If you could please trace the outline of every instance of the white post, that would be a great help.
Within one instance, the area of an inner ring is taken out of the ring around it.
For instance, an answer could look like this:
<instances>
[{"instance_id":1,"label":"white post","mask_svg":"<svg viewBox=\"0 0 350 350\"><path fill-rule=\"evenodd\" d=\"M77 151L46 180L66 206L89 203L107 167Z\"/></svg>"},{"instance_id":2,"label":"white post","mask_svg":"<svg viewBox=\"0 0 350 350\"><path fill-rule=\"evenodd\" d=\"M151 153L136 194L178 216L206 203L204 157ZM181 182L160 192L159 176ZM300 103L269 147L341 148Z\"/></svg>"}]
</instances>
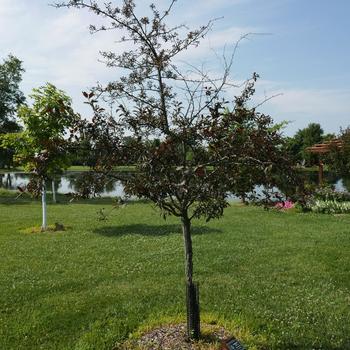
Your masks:
<instances>
[{"instance_id":1,"label":"white post","mask_svg":"<svg viewBox=\"0 0 350 350\"><path fill-rule=\"evenodd\" d=\"M55 181L53 178L52 183L52 191L53 199L53 203L56 203L56 192L55 185Z\"/></svg>"},{"instance_id":2,"label":"white post","mask_svg":"<svg viewBox=\"0 0 350 350\"><path fill-rule=\"evenodd\" d=\"M46 201L46 189L45 182L43 182L42 191L42 230L46 230L47 228L47 218Z\"/></svg>"}]
</instances>

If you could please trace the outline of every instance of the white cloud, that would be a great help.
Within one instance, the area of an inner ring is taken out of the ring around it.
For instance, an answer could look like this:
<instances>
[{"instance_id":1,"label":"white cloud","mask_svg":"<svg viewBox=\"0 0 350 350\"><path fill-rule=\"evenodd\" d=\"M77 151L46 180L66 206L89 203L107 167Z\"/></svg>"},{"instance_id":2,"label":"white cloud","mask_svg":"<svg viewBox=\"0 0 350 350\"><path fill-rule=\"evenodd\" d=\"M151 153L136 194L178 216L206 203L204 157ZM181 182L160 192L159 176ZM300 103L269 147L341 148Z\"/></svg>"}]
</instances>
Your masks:
<instances>
[{"instance_id":1,"label":"white cloud","mask_svg":"<svg viewBox=\"0 0 350 350\"><path fill-rule=\"evenodd\" d=\"M10 16L17 15L23 11L23 5L20 1L15 2L12 0L1 0L0 3L0 17L3 21L7 16Z\"/></svg>"},{"instance_id":2,"label":"white cloud","mask_svg":"<svg viewBox=\"0 0 350 350\"><path fill-rule=\"evenodd\" d=\"M62 9L58 10L48 6L49 0L0 0L0 60L11 52L23 60L26 70L23 83L24 92L28 94L32 88L49 81L63 89L77 101L76 106L77 110L84 110L80 92L98 81L109 81L115 79L119 73L117 70L108 69L101 63L97 62L100 50L128 50L128 45L114 44L116 32L104 32L91 36L87 28L90 23L96 22L97 18L87 11ZM268 81L258 82L257 101L261 101L266 96L282 93L284 94L269 101L260 108L269 113L278 121L286 119L295 121L288 129L291 132L306 126L311 121L319 122L328 131L336 132L340 127L349 124L350 100L350 91L338 89L308 89L291 86L286 82ZM244 34L252 32L265 32L264 28L258 28L251 26L233 26L228 17L217 23L199 48L192 48L181 56L181 60L195 63L206 62L209 68L214 74L220 70L214 50L220 55L225 44L229 48ZM252 0L197 0L187 3L180 1L176 4L173 15L169 18L174 24L187 23L191 26L205 23L205 19L213 18L218 14L233 13L232 7ZM164 10L169 2L165 0L160 0L157 4ZM140 11L145 10L145 4L149 1L143 1Z\"/></svg>"},{"instance_id":3,"label":"white cloud","mask_svg":"<svg viewBox=\"0 0 350 350\"><path fill-rule=\"evenodd\" d=\"M21 2L17 2L9 0L0 0L0 52L3 56L8 54L10 52L4 52L6 47L12 44L15 44L14 39L21 33L22 29L20 25L23 18L26 17L26 13L25 8Z\"/></svg>"},{"instance_id":4,"label":"white cloud","mask_svg":"<svg viewBox=\"0 0 350 350\"><path fill-rule=\"evenodd\" d=\"M94 17L86 11L68 10L63 9L59 10L47 6L46 2L40 6L27 7L27 11L23 11L23 6L18 6L18 11L9 10L9 0L0 0L0 2L6 1L8 10L0 12L0 24L3 16L8 15L8 19L12 21L11 30L5 35L0 36L1 57L3 58L11 52L23 60L26 71L23 77L23 82L22 86L25 93L29 94L32 88L40 86L49 81L67 92L74 100L79 101L76 105L79 110L84 109L81 96L81 92L98 81L111 80L114 72L106 68L104 64L97 61L100 57L99 51L111 49L116 39L115 33L111 32L98 33L90 36L87 25L93 21ZM115 45L116 50L125 50L127 45Z\"/></svg>"},{"instance_id":5,"label":"white cloud","mask_svg":"<svg viewBox=\"0 0 350 350\"><path fill-rule=\"evenodd\" d=\"M177 58L178 61L189 62L197 64L205 63L210 67L216 66L222 61L224 53L227 59L231 56L236 45L239 41L239 46L243 45L247 42L247 38L242 38L247 34L260 31L258 28L248 27L236 27L232 26L221 30L214 30L209 32L207 36L203 39L198 47L191 47L187 50L182 52ZM237 53L239 53L239 49Z\"/></svg>"},{"instance_id":6,"label":"white cloud","mask_svg":"<svg viewBox=\"0 0 350 350\"><path fill-rule=\"evenodd\" d=\"M258 88L258 99L263 100L265 96L272 96L276 94L282 94L266 102L260 109L271 114L276 121L288 120L292 122L287 129L287 133L292 134L298 129L306 127L310 122L320 123L326 132L332 132L337 133L341 127L347 127L350 123L350 89L313 89L282 87L284 83L272 82L264 82L261 86L265 88L264 94Z\"/></svg>"},{"instance_id":7,"label":"white cloud","mask_svg":"<svg viewBox=\"0 0 350 350\"><path fill-rule=\"evenodd\" d=\"M299 129L305 128L310 123L319 123L326 133L338 133L341 127L345 127L350 125L350 89L324 89L306 88L291 86L287 81L276 81L259 79L256 84L256 92L253 97L251 105L258 106L258 111L271 115L275 122L288 121L290 122L285 131L287 135L292 135ZM242 88L232 88L227 91L227 96L228 100L232 100L232 96L239 95ZM244 84L244 80L235 81L236 85Z\"/></svg>"}]
</instances>

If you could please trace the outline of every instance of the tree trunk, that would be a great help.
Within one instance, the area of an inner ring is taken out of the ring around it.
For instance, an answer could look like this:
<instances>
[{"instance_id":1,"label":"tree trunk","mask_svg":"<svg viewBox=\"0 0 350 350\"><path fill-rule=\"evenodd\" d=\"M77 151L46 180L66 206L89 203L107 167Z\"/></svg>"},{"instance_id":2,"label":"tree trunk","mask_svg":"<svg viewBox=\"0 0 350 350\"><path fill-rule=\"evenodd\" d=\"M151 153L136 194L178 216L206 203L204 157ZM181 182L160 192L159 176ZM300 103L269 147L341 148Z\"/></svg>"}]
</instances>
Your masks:
<instances>
[{"instance_id":1,"label":"tree trunk","mask_svg":"<svg viewBox=\"0 0 350 350\"><path fill-rule=\"evenodd\" d=\"M55 185L55 181L53 178L52 183L52 189L53 203L54 203L58 202L56 200L56 190Z\"/></svg>"},{"instance_id":2,"label":"tree trunk","mask_svg":"<svg viewBox=\"0 0 350 350\"><path fill-rule=\"evenodd\" d=\"M186 214L182 218L182 228L184 240L185 252L185 264L186 286L186 293L187 315L187 331L189 339L198 339L200 336L200 321L199 302L198 285L193 282L193 254L192 250L191 227L191 222Z\"/></svg>"},{"instance_id":3,"label":"tree trunk","mask_svg":"<svg viewBox=\"0 0 350 350\"><path fill-rule=\"evenodd\" d=\"M319 169L318 176L319 186L322 186L324 181L324 165L321 160L319 163Z\"/></svg>"},{"instance_id":4,"label":"tree trunk","mask_svg":"<svg viewBox=\"0 0 350 350\"><path fill-rule=\"evenodd\" d=\"M9 189L11 189L12 185L12 179L10 173L7 174L6 187Z\"/></svg>"},{"instance_id":5,"label":"tree trunk","mask_svg":"<svg viewBox=\"0 0 350 350\"><path fill-rule=\"evenodd\" d=\"M47 229L47 216L46 199L46 187L45 182L43 182L42 189L42 229L43 231Z\"/></svg>"}]
</instances>

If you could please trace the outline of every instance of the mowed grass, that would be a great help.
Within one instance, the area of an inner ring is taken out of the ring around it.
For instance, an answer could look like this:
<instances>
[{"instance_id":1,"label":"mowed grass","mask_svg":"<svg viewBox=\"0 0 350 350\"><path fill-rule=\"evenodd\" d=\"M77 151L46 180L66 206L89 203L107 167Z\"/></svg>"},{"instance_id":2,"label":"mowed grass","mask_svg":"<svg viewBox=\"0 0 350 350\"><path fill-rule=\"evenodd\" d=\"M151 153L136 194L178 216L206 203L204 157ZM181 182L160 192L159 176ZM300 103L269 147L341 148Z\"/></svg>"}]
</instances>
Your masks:
<instances>
[{"instance_id":1,"label":"mowed grass","mask_svg":"<svg viewBox=\"0 0 350 350\"><path fill-rule=\"evenodd\" d=\"M57 204L48 206L49 223L61 222L68 227L67 231L51 233L25 233L28 228L40 224L40 203L27 200L16 201L10 196L3 196L0 205L0 349L112 349L136 332L151 325L185 320L183 250L183 243L178 220L174 217L164 221L149 203L134 203L114 211L107 221L98 221L97 212L102 208L110 209L109 200ZM206 224L202 221L195 221L193 227L194 261L196 279L200 284L200 298L203 321L223 325L249 349L350 349L350 216L334 216L310 214L269 212L259 208L233 205L226 210L224 218Z\"/></svg>"}]
</instances>

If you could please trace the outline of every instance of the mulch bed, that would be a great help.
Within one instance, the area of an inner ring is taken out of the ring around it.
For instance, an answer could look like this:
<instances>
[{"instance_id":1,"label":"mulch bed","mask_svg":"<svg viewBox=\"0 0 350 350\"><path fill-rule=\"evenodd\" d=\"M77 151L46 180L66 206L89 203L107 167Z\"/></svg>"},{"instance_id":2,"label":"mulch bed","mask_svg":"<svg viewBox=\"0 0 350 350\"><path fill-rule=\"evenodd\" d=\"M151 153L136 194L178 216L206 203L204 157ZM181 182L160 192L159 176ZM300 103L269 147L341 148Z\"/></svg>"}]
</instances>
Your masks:
<instances>
[{"instance_id":1,"label":"mulch bed","mask_svg":"<svg viewBox=\"0 0 350 350\"><path fill-rule=\"evenodd\" d=\"M179 350L216 350L220 349L221 341L230 337L229 333L222 327L215 325L201 325L202 331L202 339L196 342L188 340L186 332L186 324L172 324L156 328L142 335L139 339L133 340L129 340L122 345L114 348L120 350Z\"/></svg>"}]
</instances>

